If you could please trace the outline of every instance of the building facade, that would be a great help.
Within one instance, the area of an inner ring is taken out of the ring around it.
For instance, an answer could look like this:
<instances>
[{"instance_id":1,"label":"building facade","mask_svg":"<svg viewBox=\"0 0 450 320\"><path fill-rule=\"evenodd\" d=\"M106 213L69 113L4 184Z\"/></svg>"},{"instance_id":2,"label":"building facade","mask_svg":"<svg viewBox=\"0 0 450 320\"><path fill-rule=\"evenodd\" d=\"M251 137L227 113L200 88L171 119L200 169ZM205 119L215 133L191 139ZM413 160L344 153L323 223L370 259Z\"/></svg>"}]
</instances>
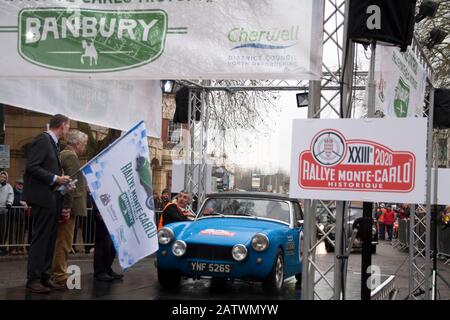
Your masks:
<instances>
[{"instance_id":1,"label":"building facade","mask_svg":"<svg viewBox=\"0 0 450 320\"><path fill-rule=\"evenodd\" d=\"M162 106L162 127L161 138L157 139L153 138L148 138L153 179L153 186L155 191L160 194L164 188L171 189L172 171L172 158L179 158L184 156L183 139L185 128L183 124L174 124L172 119L175 111L175 99L174 95L164 95ZM9 168L0 168L7 171L9 175L9 180L12 185L17 178L22 178L25 170L26 160L26 152L29 145L35 136L47 129L47 125L51 116L46 114L30 111L12 106L4 105L4 144L10 147L10 164ZM107 134L108 128L90 125L92 132L95 139L100 140ZM81 125L75 121L71 121L71 128L77 129ZM83 163L88 160L86 156L81 159Z\"/></svg>"}]
</instances>

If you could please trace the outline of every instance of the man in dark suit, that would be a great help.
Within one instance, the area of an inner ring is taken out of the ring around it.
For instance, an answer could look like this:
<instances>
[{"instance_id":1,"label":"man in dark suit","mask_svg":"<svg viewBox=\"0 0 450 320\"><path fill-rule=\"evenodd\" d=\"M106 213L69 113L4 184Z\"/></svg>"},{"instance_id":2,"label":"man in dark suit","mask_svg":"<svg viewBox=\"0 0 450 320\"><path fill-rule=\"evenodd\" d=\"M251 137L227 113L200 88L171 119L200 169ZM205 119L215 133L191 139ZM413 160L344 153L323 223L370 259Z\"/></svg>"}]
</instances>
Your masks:
<instances>
[{"instance_id":1,"label":"man in dark suit","mask_svg":"<svg viewBox=\"0 0 450 320\"><path fill-rule=\"evenodd\" d=\"M69 176L64 176L59 157L59 139L65 136L70 128L70 120L66 116L56 115L51 118L48 131L40 134L34 139L27 153L27 161L24 178L23 200L27 202L32 208L33 224L33 232L28 259L27 290L34 293L47 293L54 289L64 289L65 285L59 285L50 280L50 269L54 252L58 221L61 215L61 194L56 190L59 186L68 184L71 180Z\"/></svg>"}]
</instances>

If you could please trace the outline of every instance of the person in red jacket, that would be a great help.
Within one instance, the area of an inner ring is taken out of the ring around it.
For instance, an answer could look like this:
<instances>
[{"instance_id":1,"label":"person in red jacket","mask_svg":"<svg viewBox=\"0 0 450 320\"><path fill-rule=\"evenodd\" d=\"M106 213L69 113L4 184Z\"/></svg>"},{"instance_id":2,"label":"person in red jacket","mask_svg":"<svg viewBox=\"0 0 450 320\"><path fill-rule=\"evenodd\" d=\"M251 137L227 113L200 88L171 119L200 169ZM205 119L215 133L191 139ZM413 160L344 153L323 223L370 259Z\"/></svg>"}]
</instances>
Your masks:
<instances>
[{"instance_id":1,"label":"person in red jacket","mask_svg":"<svg viewBox=\"0 0 450 320\"><path fill-rule=\"evenodd\" d=\"M389 241L392 241L393 230L393 226L395 221L395 214L394 210L390 207L388 207L384 218L384 224L388 234L388 237Z\"/></svg>"}]
</instances>

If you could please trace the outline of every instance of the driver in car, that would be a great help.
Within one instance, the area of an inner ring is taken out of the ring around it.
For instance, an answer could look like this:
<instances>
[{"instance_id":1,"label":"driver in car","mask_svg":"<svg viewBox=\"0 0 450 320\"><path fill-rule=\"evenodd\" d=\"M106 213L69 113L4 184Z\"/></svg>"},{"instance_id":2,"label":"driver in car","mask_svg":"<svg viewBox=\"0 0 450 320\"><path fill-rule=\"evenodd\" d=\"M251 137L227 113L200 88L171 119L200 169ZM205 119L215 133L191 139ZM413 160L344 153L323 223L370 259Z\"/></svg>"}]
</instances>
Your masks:
<instances>
[{"instance_id":1,"label":"driver in car","mask_svg":"<svg viewBox=\"0 0 450 320\"><path fill-rule=\"evenodd\" d=\"M162 212L159 222L158 226L158 230L167 224L175 222L184 221L188 221L192 220L193 216L190 212L187 207L190 201L190 197L189 193L183 190L177 196L174 202L170 202L170 203L166 205Z\"/></svg>"}]
</instances>

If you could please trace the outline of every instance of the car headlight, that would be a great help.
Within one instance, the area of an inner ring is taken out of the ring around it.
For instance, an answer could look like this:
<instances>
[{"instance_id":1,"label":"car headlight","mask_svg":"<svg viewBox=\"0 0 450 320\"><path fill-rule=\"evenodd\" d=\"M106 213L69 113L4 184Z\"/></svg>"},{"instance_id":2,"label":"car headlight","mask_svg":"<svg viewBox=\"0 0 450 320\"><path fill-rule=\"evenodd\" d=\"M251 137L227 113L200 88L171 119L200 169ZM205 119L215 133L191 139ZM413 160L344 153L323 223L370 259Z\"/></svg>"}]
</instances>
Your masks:
<instances>
[{"instance_id":1,"label":"car headlight","mask_svg":"<svg viewBox=\"0 0 450 320\"><path fill-rule=\"evenodd\" d=\"M256 251L261 252L265 250L269 247L269 241L268 237L265 234L259 233L254 236L253 237L251 241L252 248Z\"/></svg>"},{"instance_id":2,"label":"car headlight","mask_svg":"<svg viewBox=\"0 0 450 320\"><path fill-rule=\"evenodd\" d=\"M181 240L176 240L172 246L172 252L175 256L179 257L183 256L186 252L186 250L187 246L185 242Z\"/></svg>"},{"instance_id":3,"label":"car headlight","mask_svg":"<svg viewBox=\"0 0 450 320\"><path fill-rule=\"evenodd\" d=\"M376 235L377 233L377 231L375 227L373 227L372 230L372 235Z\"/></svg>"},{"instance_id":4,"label":"car headlight","mask_svg":"<svg viewBox=\"0 0 450 320\"><path fill-rule=\"evenodd\" d=\"M170 243L173 240L174 236L173 232L171 229L167 228L161 228L158 232L158 240L159 244L166 245Z\"/></svg>"},{"instance_id":5,"label":"car headlight","mask_svg":"<svg viewBox=\"0 0 450 320\"><path fill-rule=\"evenodd\" d=\"M240 244L236 244L232 249L232 254L233 258L237 261L242 261L247 257L247 253L248 253L247 249L244 245Z\"/></svg>"}]
</instances>

